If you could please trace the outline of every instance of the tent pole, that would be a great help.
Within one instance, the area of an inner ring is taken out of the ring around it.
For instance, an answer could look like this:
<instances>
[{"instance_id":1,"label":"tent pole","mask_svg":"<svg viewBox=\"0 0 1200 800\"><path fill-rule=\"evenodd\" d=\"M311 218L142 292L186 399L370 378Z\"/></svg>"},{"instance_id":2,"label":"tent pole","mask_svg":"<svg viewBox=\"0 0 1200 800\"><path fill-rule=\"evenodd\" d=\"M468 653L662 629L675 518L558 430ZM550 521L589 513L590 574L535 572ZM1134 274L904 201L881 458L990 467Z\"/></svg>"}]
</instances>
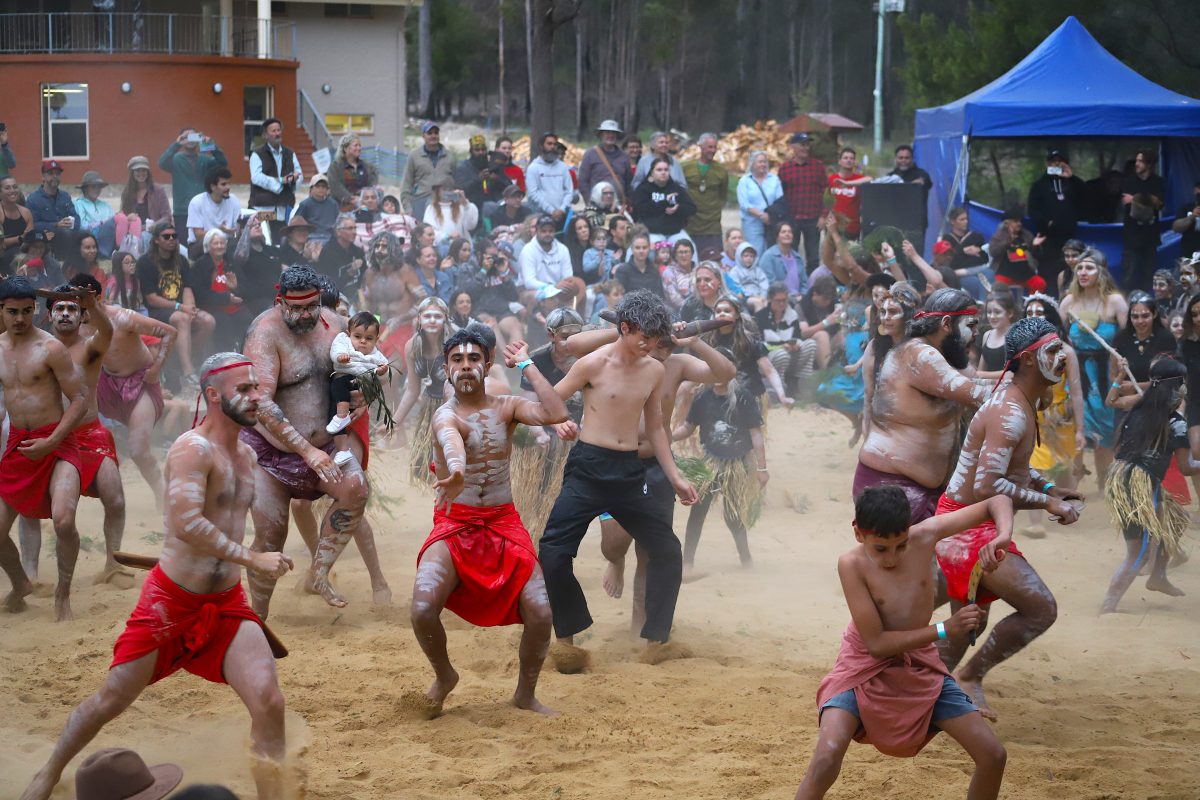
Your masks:
<instances>
[{"instance_id":1,"label":"tent pole","mask_svg":"<svg viewBox=\"0 0 1200 800\"><path fill-rule=\"evenodd\" d=\"M950 191L947 197L948 206L945 210L939 223L938 240L945 234L948 210L955 205L955 200L961 188L965 206L965 198L969 141L969 136L964 134L962 138L962 149Z\"/></svg>"},{"instance_id":2,"label":"tent pole","mask_svg":"<svg viewBox=\"0 0 1200 800\"><path fill-rule=\"evenodd\" d=\"M877 156L881 154L883 145L883 76L885 25L886 19L885 0L878 0L877 46L874 95L874 151Z\"/></svg>"}]
</instances>

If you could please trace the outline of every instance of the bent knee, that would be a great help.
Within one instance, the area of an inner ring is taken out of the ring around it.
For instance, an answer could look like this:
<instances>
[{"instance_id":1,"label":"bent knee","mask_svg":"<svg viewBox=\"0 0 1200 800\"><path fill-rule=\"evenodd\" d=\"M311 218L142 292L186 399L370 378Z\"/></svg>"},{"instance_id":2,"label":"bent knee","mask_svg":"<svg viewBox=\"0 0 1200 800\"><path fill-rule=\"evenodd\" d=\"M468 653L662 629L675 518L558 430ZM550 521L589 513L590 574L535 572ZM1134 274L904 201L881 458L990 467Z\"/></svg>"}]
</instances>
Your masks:
<instances>
[{"instance_id":1,"label":"bent knee","mask_svg":"<svg viewBox=\"0 0 1200 800\"><path fill-rule=\"evenodd\" d=\"M410 622L415 627L425 627L431 625L436 624L440 617L441 609L430 602L426 600L414 599L410 609Z\"/></svg>"},{"instance_id":2,"label":"bent knee","mask_svg":"<svg viewBox=\"0 0 1200 800\"><path fill-rule=\"evenodd\" d=\"M1057 600L1047 591L1046 595L1042 604L1031 615L1032 620L1039 629L1044 631L1052 626L1057 619L1058 611Z\"/></svg>"},{"instance_id":3,"label":"bent knee","mask_svg":"<svg viewBox=\"0 0 1200 800\"><path fill-rule=\"evenodd\" d=\"M51 519L54 530L57 537L72 540L78 540L78 532L76 528L76 507L72 505L66 508L58 509L53 511Z\"/></svg>"},{"instance_id":4,"label":"bent knee","mask_svg":"<svg viewBox=\"0 0 1200 800\"><path fill-rule=\"evenodd\" d=\"M1001 771L1005 768L1007 760L1007 752L1004 746L997 739L975 755L975 762L978 769L991 771Z\"/></svg>"},{"instance_id":5,"label":"bent knee","mask_svg":"<svg viewBox=\"0 0 1200 800\"><path fill-rule=\"evenodd\" d=\"M254 700L254 707L253 712L262 716L281 720L284 714L286 705L284 696L278 685L273 685L258 692Z\"/></svg>"}]
</instances>

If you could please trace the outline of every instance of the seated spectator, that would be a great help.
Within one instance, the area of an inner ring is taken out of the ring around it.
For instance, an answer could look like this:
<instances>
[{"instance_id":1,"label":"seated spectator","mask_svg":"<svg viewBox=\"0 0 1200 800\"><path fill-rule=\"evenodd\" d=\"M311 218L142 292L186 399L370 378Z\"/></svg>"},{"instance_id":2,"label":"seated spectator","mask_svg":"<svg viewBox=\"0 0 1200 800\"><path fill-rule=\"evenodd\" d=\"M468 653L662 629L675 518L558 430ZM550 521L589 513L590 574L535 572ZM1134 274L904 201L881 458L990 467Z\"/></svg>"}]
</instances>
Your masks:
<instances>
[{"instance_id":1,"label":"seated spectator","mask_svg":"<svg viewBox=\"0 0 1200 800\"><path fill-rule=\"evenodd\" d=\"M25 205L32 214L35 229L44 233L46 240L58 256L63 257L70 251L70 241L72 232L78 229L80 224L78 213L68 193L59 189L63 170L57 159L47 159L42 162L42 184L27 196Z\"/></svg>"},{"instance_id":2,"label":"seated spectator","mask_svg":"<svg viewBox=\"0 0 1200 800\"><path fill-rule=\"evenodd\" d=\"M692 294L694 277L694 249L691 241L687 239L679 239L672 249L672 259L661 275L666 297L667 304L677 315L684 303Z\"/></svg>"},{"instance_id":3,"label":"seated spectator","mask_svg":"<svg viewBox=\"0 0 1200 800\"><path fill-rule=\"evenodd\" d=\"M576 300L582 303L585 297L586 287L582 279L574 276L569 252L564 244L558 241L555 236L558 226L551 215L543 215L537 219L535 239L522 249L519 261L523 288L526 294L526 301L545 286L556 287L567 294L567 301Z\"/></svg>"},{"instance_id":4,"label":"seated spectator","mask_svg":"<svg viewBox=\"0 0 1200 800\"><path fill-rule=\"evenodd\" d=\"M444 179L433 187L431 199L424 213L423 221L434 228L436 245L440 247L456 237L469 238L479 221L478 208L467 200L463 192L455 187L451 179Z\"/></svg>"},{"instance_id":5,"label":"seated spectator","mask_svg":"<svg viewBox=\"0 0 1200 800\"><path fill-rule=\"evenodd\" d=\"M116 245L114 213L111 206L105 201L100 199L101 190L109 184L96 171L90 170L85 172L79 187L82 196L73 201L80 220L79 231L91 233L96 238L102 257L109 258Z\"/></svg>"},{"instance_id":6,"label":"seated spectator","mask_svg":"<svg viewBox=\"0 0 1200 800\"><path fill-rule=\"evenodd\" d=\"M496 141L494 153L505 162L504 173L509 181L519 187L523 197L526 193L525 171L513 162L513 142L510 136L501 136Z\"/></svg>"},{"instance_id":7,"label":"seated spectator","mask_svg":"<svg viewBox=\"0 0 1200 800\"><path fill-rule=\"evenodd\" d=\"M823 275L813 279L806 294L802 297L798 305L800 316L798 323L800 338L806 342L811 341L815 343L814 356L816 369L823 370L829 366L832 353L840 349L844 338L840 321L842 314L837 302L837 283L831 275ZM888 279L888 286L895 280L890 276L880 275L880 279Z\"/></svg>"},{"instance_id":8,"label":"seated spectator","mask_svg":"<svg viewBox=\"0 0 1200 800\"><path fill-rule=\"evenodd\" d=\"M347 213L341 213L338 218L333 237L322 248L315 265L316 272L328 276L343 295L352 296L357 292L361 280L365 259L364 251L355 243L357 231L354 215Z\"/></svg>"},{"instance_id":9,"label":"seated spectator","mask_svg":"<svg viewBox=\"0 0 1200 800\"><path fill-rule=\"evenodd\" d=\"M385 214L402 214L402 206L398 198L392 194L388 194L383 197L381 206Z\"/></svg>"},{"instance_id":10,"label":"seated spectator","mask_svg":"<svg viewBox=\"0 0 1200 800\"><path fill-rule=\"evenodd\" d=\"M573 273L576 277L584 279L585 283L591 283L584 277L583 260L583 255L590 247L590 242L592 234L592 225L585 216L577 216L572 218L563 239L571 258Z\"/></svg>"},{"instance_id":11,"label":"seated spectator","mask_svg":"<svg viewBox=\"0 0 1200 800\"><path fill-rule=\"evenodd\" d=\"M381 193L377 186L372 185L363 187L359 193L359 206L353 210L357 224L368 224L376 222L381 218L382 210L380 206L380 199Z\"/></svg>"},{"instance_id":12,"label":"seated spectator","mask_svg":"<svg viewBox=\"0 0 1200 800\"><path fill-rule=\"evenodd\" d=\"M626 216L620 204L620 196L613 184L607 181L600 181L593 186L585 209L584 214L595 228L608 227L612 219L617 216Z\"/></svg>"},{"instance_id":13,"label":"seated spectator","mask_svg":"<svg viewBox=\"0 0 1200 800\"><path fill-rule=\"evenodd\" d=\"M652 249L649 234L643 231L635 233L630 246L630 257L625 263L618 266L615 275L627 293L640 289L647 289L665 300L666 296L660 273L651 256Z\"/></svg>"},{"instance_id":14,"label":"seated spectator","mask_svg":"<svg viewBox=\"0 0 1200 800\"><path fill-rule=\"evenodd\" d=\"M609 232L609 241L608 248L612 251L614 259L618 262L626 260L632 232L632 221L624 214L610 216L607 227Z\"/></svg>"},{"instance_id":15,"label":"seated spectator","mask_svg":"<svg viewBox=\"0 0 1200 800\"><path fill-rule=\"evenodd\" d=\"M296 213L280 231L282 241L279 246L278 257L284 268L296 265L313 266L323 245L313 240L315 228L303 214ZM261 221L257 215L252 219L259 220L261 229Z\"/></svg>"},{"instance_id":16,"label":"seated spectator","mask_svg":"<svg viewBox=\"0 0 1200 800\"><path fill-rule=\"evenodd\" d=\"M488 218L491 233L511 236L516 231L512 229L524 222L531 213L530 209L522 204L525 196L523 190L515 184L510 184L503 192L502 201Z\"/></svg>"},{"instance_id":17,"label":"seated spectator","mask_svg":"<svg viewBox=\"0 0 1200 800\"><path fill-rule=\"evenodd\" d=\"M188 246L200 243L208 230L217 229L229 236L236 234L236 228L241 209L240 203L237 198L231 195L231 184L232 174L227 167L217 166L209 169L204 178L204 192L196 195L188 204Z\"/></svg>"},{"instance_id":18,"label":"seated spectator","mask_svg":"<svg viewBox=\"0 0 1200 800\"><path fill-rule=\"evenodd\" d=\"M413 287L414 294L422 300L429 297L437 297L448 304L454 287L452 275L439 268L439 260L436 248L432 245L415 245L409 251L409 263L417 280L417 285Z\"/></svg>"},{"instance_id":19,"label":"seated spectator","mask_svg":"<svg viewBox=\"0 0 1200 800\"><path fill-rule=\"evenodd\" d=\"M455 289L451 295L451 300L448 304L450 311L449 321L454 330L460 330L477 321L472 315L473 305L472 293L465 289Z\"/></svg>"},{"instance_id":20,"label":"seated spectator","mask_svg":"<svg viewBox=\"0 0 1200 800\"><path fill-rule=\"evenodd\" d=\"M785 389L789 396L795 396L804 380L812 373L815 353L817 346L816 341L802 339L799 326L800 316L789 303L789 288L781 282L774 282L767 289L768 303L753 316L764 343L768 349L768 357L783 381Z\"/></svg>"},{"instance_id":21,"label":"seated spectator","mask_svg":"<svg viewBox=\"0 0 1200 800\"><path fill-rule=\"evenodd\" d=\"M76 238L75 245L65 260L63 266L63 274L68 281L78 274L88 274L95 278L102 287L107 281L108 275L99 261L99 249L97 237L90 232L86 232Z\"/></svg>"},{"instance_id":22,"label":"seated spectator","mask_svg":"<svg viewBox=\"0 0 1200 800\"><path fill-rule=\"evenodd\" d=\"M212 315L196 307L189 261L180 253L176 229L173 220L162 220L154 224L149 250L137 261L137 276L148 316L174 326L179 331L174 350L186 383L195 388L199 385L193 358L208 352L207 343L215 327L215 320Z\"/></svg>"},{"instance_id":23,"label":"seated spectator","mask_svg":"<svg viewBox=\"0 0 1200 800\"><path fill-rule=\"evenodd\" d=\"M45 232L32 229L25 237L20 253L14 256L11 266L14 274L21 275L29 278L35 283L37 288L52 289L66 281L59 261L52 256Z\"/></svg>"},{"instance_id":24,"label":"seated spectator","mask_svg":"<svg viewBox=\"0 0 1200 800\"><path fill-rule=\"evenodd\" d=\"M3 214L2 243L0 250L0 276L11 275L11 261L20 251L25 238L34 229L32 213L21 204L21 193L17 180L10 175L6 175L0 181L0 210Z\"/></svg>"},{"instance_id":25,"label":"seated spectator","mask_svg":"<svg viewBox=\"0 0 1200 800\"><path fill-rule=\"evenodd\" d=\"M584 252L582 261L583 267L583 278L588 285L594 285L611 279L616 263L613 252L607 248L609 236L607 229L599 228L592 231L589 249Z\"/></svg>"},{"instance_id":26,"label":"seated spectator","mask_svg":"<svg viewBox=\"0 0 1200 800\"><path fill-rule=\"evenodd\" d=\"M612 327L612 324L600 318L599 313L606 309L615 309L624 296L625 292L623 285L618 281L614 279L603 281L595 285L596 299L593 308L590 324L605 327Z\"/></svg>"},{"instance_id":27,"label":"seated spectator","mask_svg":"<svg viewBox=\"0 0 1200 800\"><path fill-rule=\"evenodd\" d=\"M474 304L474 311L480 320L494 329L498 335L509 342L520 340L524 335L524 327L519 316L525 310L519 302L519 275L513 267L508 255L495 245L488 243L483 246L480 256L483 290Z\"/></svg>"},{"instance_id":28,"label":"seated spectator","mask_svg":"<svg viewBox=\"0 0 1200 800\"><path fill-rule=\"evenodd\" d=\"M661 240L652 245L653 255L653 260L655 267L661 275L670 263L672 255L672 243L665 240Z\"/></svg>"},{"instance_id":29,"label":"seated spectator","mask_svg":"<svg viewBox=\"0 0 1200 800\"><path fill-rule=\"evenodd\" d=\"M343 211L351 211L360 204L358 196L365 187L374 186L379 182L376 167L361 158L362 145L359 136L353 133L346 133L339 141L334 158L326 174L329 191L335 204ZM307 217L315 222L315 217Z\"/></svg>"},{"instance_id":30,"label":"seated spectator","mask_svg":"<svg viewBox=\"0 0 1200 800\"><path fill-rule=\"evenodd\" d=\"M337 218L340 212L340 204L332 195L328 179L324 174L318 173L309 180L309 196L299 203L295 213L303 217L312 227L311 237L314 242L324 243L332 237Z\"/></svg>"},{"instance_id":31,"label":"seated spectator","mask_svg":"<svg viewBox=\"0 0 1200 800\"><path fill-rule=\"evenodd\" d=\"M227 265L228 239L224 232L215 229L207 232L202 241L203 255L191 265L193 291L197 308L209 313L219 322L214 335L214 348L218 351L238 351L244 334L253 318L245 307L243 299L238 292L238 276Z\"/></svg>"},{"instance_id":32,"label":"seated spectator","mask_svg":"<svg viewBox=\"0 0 1200 800\"><path fill-rule=\"evenodd\" d=\"M792 222L785 221L777 227L775 242L763 253L758 265L770 283L781 283L786 285L793 300L806 292L807 288L808 278L804 259L794 246L795 238Z\"/></svg>"},{"instance_id":33,"label":"seated spectator","mask_svg":"<svg viewBox=\"0 0 1200 800\"><path fill-rule=\"evenodd\" d=\"M1002 221L989 243L991 266L997 282L1009 286L1020 286L1031 292L1045 291L1046 283L1037 273L1037 259L1034 252L1035 247L1040 247L1044 236L1034 237L1022 227L1022 211L1014 208L1005 212Z\"/></svg>"},{"instance_id":34,"label":"seated spectator","mask_svg":"<svg viewBox=\"0 0 1200 800\"><path fill-rule=\"evenodd\" d=\"M282 269L281 249L267 244L264 235L265 226L259 215L249 218L229 259L232 271L237 274L237 294L244 300L244 306L252 318L273 306ZM304 217L294 214L284 230L307 227Z\"/></svg>"},{"instance_id":35,"label":"seated spectator","mask_svg":"<svg viewBox=\"0 0 1200 800\"><path fill-rule=\"evenodd\" d=\"M757 253L753 245L748 242L742 242L738 247L736 253L736 265L730 270L729 275L740 287L747 305L752 312L756 312L765 305L767 291L769 283L766 276L757 264Z\"/></svg>"},{"instance_id":36,"label":"seated spectator","mask_svg":"<svg viewBox=\"0 0 1200 800\"><path fill-rule=\"evenodd\" d=\"M680 309L680 318L686 322L698 320L710 320L714 318L716 304L725 294L722 270L712 261L703 261L694 269L693 292Z\"/></svg>"},{"instance_id":37,"label":"seated spectator","mask_svg":"<svg viewBox=\"0 0 1200 800\"><path fill-rule=\"evenodd\" d=\"M721 256L720 265L726 271L733 268L736 264L736 253L738 246L745 240L741 228L730 228L725 232L724 243L724 249Z\"/></svg>"},{"instance_id":38,"label":"seated spectator","mask_svg":"<svg viewBox=\"0 0 1200 800\"><path fill-rule=\"evenodd\" d=\"M135 156L126 163L129 173L126 185L122 191L119 212L114 215L116 247L140 257L148 245L150 228L155 222L172 216L172 211L165 189L154 182L148 158L144 156Z\"/></svg>"},{"instance_id":39,"label":"seated spectator","mask_svg":"<svg viewBox=\"0 0 1200 800\"><path fill-rule=\"evenodd\" d=\"M671 162L664 158L656 158L651 162L648 178L633 191L633 217L636 222L646 227L654 239L672 239L680 234L685 227L689 218L695 213L696 208L686 189L671 176Z\"/></svg>"}]
</instances>

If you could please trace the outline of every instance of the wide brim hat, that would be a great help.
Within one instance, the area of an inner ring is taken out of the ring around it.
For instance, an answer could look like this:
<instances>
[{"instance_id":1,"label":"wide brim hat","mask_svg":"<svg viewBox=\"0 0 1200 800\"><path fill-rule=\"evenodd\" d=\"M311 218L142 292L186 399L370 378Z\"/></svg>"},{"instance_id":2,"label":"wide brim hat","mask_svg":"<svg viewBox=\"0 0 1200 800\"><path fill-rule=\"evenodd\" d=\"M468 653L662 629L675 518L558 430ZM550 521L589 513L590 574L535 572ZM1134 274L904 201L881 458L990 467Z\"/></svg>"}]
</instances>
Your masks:
<instances>
[{"instance_id":1,"label":"wide brim hat","mask_svg":"<svg viewBox=\"0 0 1200 800\"><path fill-rule=\"evenodd\" d=\"M108 182L104 181L98 172L94 170L89 170L85 172L79 185L81 189L88 186L97 185L102 187L109 186Z\"/></svg>"},{"instance_id":2,"label":"wide brim hat","mask_svg":"<svg viewBox=\"0 0 1200 800\"><path fill-rule=\"evenodd\" d=\"M621 136L624 132L619 124L616 120L607 119L602 121L596 129L597 132L613 132Z\"/></svg>"},{"instance_id":3,"label":"wide brim hat","mask_svg":"<svg viewBox=\"0 0 1200 800\"><path fill-rule=\"evenodd\" d=\"M312 231L316 226L308 222L301 214L294 214L289 221L281 230L286 231L298 229L305 229Z\"/></svg>"},{"instance_id":4,"label":"wide brim hat","mask_svg":"<svg viewBox=\"0 0 1200 800\"><path fill-rule=\"evenodd\" d=\"M93 753L82 762L75 775L75 800L161 800L181 782L183 775L182 769L178 765L167 763L148 767L142 758L134 751L122 748L108 748Z\"/></svg>"}]
</instances>

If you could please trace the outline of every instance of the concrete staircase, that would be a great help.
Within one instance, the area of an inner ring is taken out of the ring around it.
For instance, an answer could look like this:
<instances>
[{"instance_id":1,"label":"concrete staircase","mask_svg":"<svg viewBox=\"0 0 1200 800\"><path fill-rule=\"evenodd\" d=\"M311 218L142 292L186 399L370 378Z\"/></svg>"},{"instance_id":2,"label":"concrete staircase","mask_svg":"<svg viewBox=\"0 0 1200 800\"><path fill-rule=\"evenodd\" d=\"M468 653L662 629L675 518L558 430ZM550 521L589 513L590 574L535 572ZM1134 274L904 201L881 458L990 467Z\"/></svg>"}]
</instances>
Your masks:
<instances>
[{"instance_id":1,"label":"concrete staircase","mask_svg":"<svg viewBox=\"0 0 1200 800\"><path fill-rule=\"evenodd\" d=\"M306 180L306 183L316 171L313 159L314 145L306 130L297 124L285 139L285 143L295 152ZM306 192L298 192L301 197L306 196Z\"/></svg>"}]
</instances>

